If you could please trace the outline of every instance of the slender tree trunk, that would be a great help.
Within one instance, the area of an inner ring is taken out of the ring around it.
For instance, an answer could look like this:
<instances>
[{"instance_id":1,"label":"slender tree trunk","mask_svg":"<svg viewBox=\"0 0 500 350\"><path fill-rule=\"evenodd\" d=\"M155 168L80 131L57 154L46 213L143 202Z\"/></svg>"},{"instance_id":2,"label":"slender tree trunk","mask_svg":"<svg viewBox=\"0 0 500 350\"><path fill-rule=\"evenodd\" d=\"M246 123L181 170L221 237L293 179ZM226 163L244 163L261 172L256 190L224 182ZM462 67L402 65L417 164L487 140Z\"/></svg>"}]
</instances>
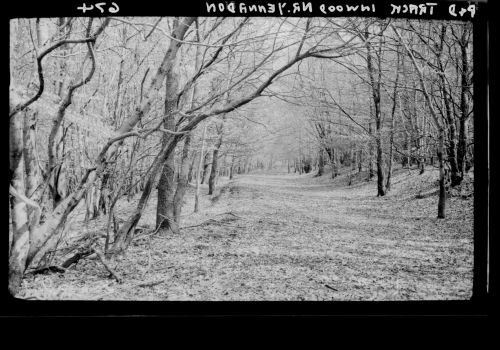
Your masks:
<instances>
[{"instance_id":1,"label":"slender tree trunk","mask_svg":"<svg viewBox=\"0 0 500 350\"><path fill-rule=\"evenodd\" d=\"M202 175L201 180L201 184L207 183L206 182L208 172L208 169L210 165L210 152L206 152L205 156L204 157Z\"/></svg>"},{"instance_id":2,"label":"slender tree trunk","mask_svg":"<svg viewBox=\"0 0 500 350\"><path fill-rule=\"evenodd\" d=\"M202 142L199 159L197 172L196 173L196 185L195 200L194 211L195 213L199 211L199 205L200 183L200 178L202 170L202 166L205 145L205 138L207 129L207 125L204 126L202 137Z\"/></svg>"},{"instance_id":3,"label":"slender tree trunk","mask_svg":"<svg viewBox=\"0 0 500 350\"><path fill-rule=\"evenodd\" d=\"M174 208L175 186L174 176L175 174L175 165L174 160L175 152L171 152L165 162L163 168L158 185L156 223L156 227L164 231L169 230L173 233L178 233L179 229L175 219ZM165 129L175 131L175 116L173 112L177 106L177 101L176 96L178 84L178 77L171 69L167 74L166 88L165 111L164 125ZM164 134L162 140L163 148L172 140L174 135L168 134Z\"/></svg>"},{"instance_id":4,"label":"slender tree trunk","mask_svg":"<svg viewBox=\"0 0 500 350\"><path fill-rule=\"evenodd\" d=\"M386 187L386 192L389 192L391 188L391 182L393 167L393 159L394 139L394 112L391 117L391 128L390 139L389 152L388 167Z\"/></svg>"},{"instance_id":5,"label":"slender tree trunk","mask_svg":"<svg viewBox=\"0 0 500 350\"><path fill-rule=\"evenodd\" d=\"M385 185L385 177L383 165L383 148L382 150L381 119L380 92L380 56L379 54L378 69L378 80L375 80L375 69L372 62L371 45L367 39L365 42L367 50L367 65L370 81L375 112L376 139L377 165L377 196L384 196L386 192ZM368 40L368 31L365 36Z\"/></svg>"},{"instance_id":6,"label":"slender tree trunk","mask_svg":"<svg viewBox=\"0 0 500 350\"><path fill-rule=\"evenodd\" d=\"M95 210L94 209L94 188L91 188L86 192L85 197L86 212L85 216L84 221L87 222L93 218Z\"/></svg>"},{"instance_id":7,"label":"slender tree trunk","mask_svg":"<svg viewBox=\"0 0 500 350\"><path fill-rule=\"evenodd\" d=\"M36 136L35 132L37 119L37 112L32 112L26 111L24 114L24 119L23 142L24 162L26 178L25 185L26 183L26 196L37 203L41 202L42 193L39 189L42 183L41 175L37 161ZM31 218L32 210L28 209L29 213L28 214Z\"/></svg>"},{"instance_id":8,"label":"slender tree trunk","mask_svg":"<svg viewBox=\"0 0 500 350\"><path fill-rule=\"evenodd\" d=\"M29 229L28 212L26 203L16 196L11 196L10 201L10 209L12 224L12 240L10 248L9 261L9 291L12 295L16 295L20 288L26 264L29 248L30 234ZM23 157L23 115L18 113L10 119L9 141L10 161L10 185L16 192L21 194L25 192L24 180Z\"/></svg>"},{"instance_id":9,"label":"slender tree trunk","mask_svg":"<svg viewBox=\"0 0 500 350\"><path fill-rule=\"evenodd\" d=\"M443 98L445 106L446 114L448 125L448 131L449 141L447 153L448 157L448 161L450 165L451 175L451 185L454 186L459 185L462 179L459 170L457 162L457 157L456 130L455 121L451 110L450 103L450 97L448 91L446 87L446 82L443 75L440 73L440 79L442 87Z\"/></svg>"},{"instance_id":10,"label":"slender tree trunk","mask_svg":"<svg viewBox=\"0 0 500 350\"><path fill-rule=\"evenodd\" d=\"M193 172L196 160L196 154L193 154L192 157L189 168L188 175L188 183L191 183L192 181L193 176Z\"/></svg>"},{"instance_id":11,"label":"slender tree trunk","mask_svg":"<svg viewBox=\"0 0 500 350\"><path fill-rule=\"evenodd\" d=\"M366 180L370 181L373 178L375 173L373 167L373 142L370 138L368 147L369 149L369 164L368 179ZM368 131L369 129L369 134L372 135L372 129L371 122L369 122L369 126Z\"/></svg>"},{"instance_id":12,"label":"slender tree trunk","mask_svg":"<svg viewBox=\"0 0 500 350\"><path fill-rule=\"evenodd\" d=\"M173 211L174 219L176 223L177 232L173 233L178 233L179 231L180 221L183 202L185 194L188 184L188 175L189 165L188 158L191 139L190 135L186 135L185 141L181 159L181 163L178 182L174 197L174 206Z\"/></svg>"},{"instance_id":13,"label":"slender tree trunk","mask_svg":"<svg viewBox=\"0 0 500 350\"><path fill-rule=\"evenodd\" d=\"M324 169L324 164L323 151L322 147L320 147L318 153L318 171L316 175L318 177L323 175Z\"/></svg>"},{"instance_id":14,"label":"slender tree trunk","mask_svg":"<svg viewBox=\"0 0 500 350\"><path fill-rule=\"evenodd\" d=\"M411 158L411 143L410 134L407 127L405 120L401 98L398 95L399 105L399 115L401 120L401 124L403 125L405 136L404 143L405 141L406 154L403 158L402 167L406 166L406 167L409 173L410 172Z\"/></svg>"},{"instance_id":15,"label":"slender tree trunk","mask_svg":"<svg viewBox=\"0 0 500 350\"><path fill-rule=\"evenodd\" d=\"M332 179L333 179L338 176L339 172L339 168L338 163L339 165L338 154L338 150L337 150L333 147L331 147L331 155L332 173Z\"/></svg>"},{"instance_id":16,"label":"slender tree trunk","mask_svg":"<svg viewBox=\"0 0 500 350\"><path fill-rule=\"evenodd\" d=\"M349 179L348 186L351 186L355 169L355 161L354 163L355 153L354 149L351 145L350 152L350 159L351 161L349 165L350 166L349 173Z\"/></svg>"},{"instance_id":17,"label":"slender tree trunk","mask_svg":"<svg viewBox=\"0 0 500 350\"><path fill-rule=\"evenodd\" d=\"M358 152L358 173L361 173L362 171L362 152L363 152L361 148Z\"/></svg>"},{"instance_id":18,"label":"slender tree trunk","mask_svg":"<svg viewBox=\"0 0 500 350\"><path fill-rule=\"evenodd\" d=\"M111 175L110 171L112 170L108 169L102 178L100 185L96 190L96 194L94 198L95 204L95 210L93 213L92 219L96 219L102 214L106 215L109 204L109 192L108 188Z\"/></svg>"},{"instance_id":19,"label":"slender tree trunk","mask_svg":"<svg viewBox=\"0 0 500 350\"><path fill-rule=\"evenodd\" d=\"M135 232L135 228L139 221L146 206L153 188L157 173L162 169L159 163L153 169L147 180L143 191L140 199L138 205L131 216L127 222L122 225L116 235L115 240L111 249L107 251L109 257L114 254L118 254L123 252L129 245L133 238Z\"/></svg>"},{"instance_id":20,"label":"slender tree trunk","mask_svg":"<svg viewBox=\"0 0 500 350\"><path fill-rule=\"evenodd\" d=\"M215 189L215 180L217 175L218 167L218 155L219 149L216 145L213 151L212 156L212 164L210 173L208 181L209 188L208 195L212 195Z\"/></svg>"},{"instance_id":21,"label":"slender tree trunk","mask_svg":"<svg viewBox=\"0 0 500 350\"><path fill-rule=\"evenodd\" d=\"M393 103L391 111L391 120L390 139L389 152L388 169L386 187L386 191L389 192L391 188L391 182L393 167L393 159L394 137L395 115L396 111L397 101L397 92L399 80L399 74L400 56L399 47L398 45L397 53L396 76L393 93Z\"/></svg>"},{"instance_id":22,"label":"slender tree trunk","mask_svg":"<svg viewBox=\"0 0 500 350\"><path fill-rule=\"evenodd\" d=\"M234 173L233 168L234 170L234 164L235 158L233 154L230 167L229 172L229 180L233 180Z\"/></svg>"},{"instance_id":23,"label":"slender tree trunk","mask_svg":"<svg viewBox=\"0 0 500 350\"><path fill-rule=\"evenodd\" d=\"M461 78L460 101L459 135L458 150L457 149L458 167L462 178L466 175L467 139L467 119L469 116L469 106L467 98L467 94L469 90L469 81L468 77L469 71L469 64L467 52L468 40L467 38L469 34L468 28L469 24L464 23L460 42L461 62Z\"/></svg>"},{"instance_id":24,"label":"slender tree trunk","mask_svg":"<svg viewBox=\"0 0 500 350\"><path fill-rule=\"evenodd\" d=\"M439 190L438 211L438 218L445 218L447 197L445 180L444 157L444 130L439 130L439 147L438 151L439 169Z\"/></svg>"},{"instance_id":25,"label":"slender tree trunk","mask_svg":"<svg viewBox=\"0 0 500 350\"><path fill-rule=\"evenodd\" d=\"M385 177L383 165L383 153L381 141L381 137L380 132L377 138L377 191L378 191L377 195L379 196L383 196L386 194L385 181Z\"/></svg>"},{"instance_id":26,"label":"slender tree trunk","mask_svg":"<svg viewBox=\"0 0 500 350\"><path fill-rule=\"evenodd\" d=\"M127 200L130 201L134 197L137 192L137 185L135 185L135 169L138 168L137 159L137 154L138 154L141 143L140 144L140 139L137 139L135 143L133 145L130 157L130 162L131 166L129 178L129 191L127 194Z\"/></svg>"},{"instance_id":27,"label":"slender tree trunk","mask_svg":"<svg viewBox=\"0 0 500 350\"><path fill-rule=\"evenodd\" d=\"M176 223L175 229L177 231L173 233L178 233L180 225L182 207L184 203L184 198L190 179L190 174L192 171L192 167L194 163L194 157L190 167L188 160L192 135L188 134L185 139L183 151L181 157L181 163L179 169L179 174L177 184L177 186L173 200L174 201L173 210L174 219ZM190 102L190 107L193 108L197 95L198 85L195 81L191 91ZM195 57L195 72L199 67L199 46L196 46ZM200 41L198 24L195 20L197 41Z\"/></svg>"},{"instance_id":28,"label":"slender tree trunk","mask_svg":"<svg viewBox=\"0 0 500 350\"><path fill-rule=\"evenodd\" d=\"M209 190L208 195L212 195L215 189L215 179L217 175L218 169L218 160L219 156L218 156L220 148L222 144L223 138L223 131L225 119L225 115L224 115L221 122L217 128L218 135L218 139L214 147L212 155L212 163L211 170L208 183L209 185Z\"/></svg>"}]
</instances>

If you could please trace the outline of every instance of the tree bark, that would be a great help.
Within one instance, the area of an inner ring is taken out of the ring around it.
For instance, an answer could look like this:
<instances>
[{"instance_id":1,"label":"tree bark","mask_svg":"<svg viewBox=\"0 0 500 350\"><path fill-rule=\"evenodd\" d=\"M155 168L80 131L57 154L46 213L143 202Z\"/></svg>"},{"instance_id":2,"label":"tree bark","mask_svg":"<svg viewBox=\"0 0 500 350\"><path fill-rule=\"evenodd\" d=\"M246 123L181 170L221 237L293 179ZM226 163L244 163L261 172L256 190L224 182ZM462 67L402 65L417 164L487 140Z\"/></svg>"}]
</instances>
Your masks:
<instances>
[{"instance_id":1,"label":"tree bark","mask_svg":"<svg viewBox=\"0 0 500 350\"><path fill-rule=\"evenodd\" d=\"M209 188L208 195L212 195L215 189L215 179L217 175L218 169L218 157L219 151L223 141L224 124L226 115L224 115L221 122L217 128L218 138L216 143L212 155L212 163L211 170L208 182Z\"/></svg>"},{"instance_id":2,"label":"tree bark","mask_svg":"<svg viewBox=\"0 0 500 350\"><path fill-rule=\"evenodd\" d=\"M188 157L190 148L191 138L188 134L185 139L184 146L181 158L181 163L179 172L179 176L175 193L174 198L174 202L173 213L176 224L175 228L178 229L174 233L179 233L179 230L181 214L184 198L188 184L188 174L190 166L190 162L188 161Z\"/></svg>"},{"instance_id":3,"label":"tree bark","mask_svg":"<svg viewBox=\"0 0 500 350\"><path fill-rule=\"evenodd\" d=\"M446 218L446 206L447 198L445 178L444 159L444 130L439 130L439 147L438 151L439 169L439 189L438 212L438 218Z\"/></svg>"},{"instance_id":4,"label":"tree bark","mask_svg":"<svg viewBox=\"0 0 500 350\"><path fill-rule=\"evenodd\" d=\"M469 71L469 64L467 52L468 38L469 33L468 28L469 24L465 23L463 25L463 29L460 41L461 63L461 77L460 100L459 136L457 155L457 161L459 170L462 178L465 176L466 170L467 144L467 120L469 116L469 106L467 98L467 94L469 90L469 81L468 77Z\"/></svg>"},{"instance_id":5,"label":"tree bark","mask_svg":"<svg viewBox=\"0 0 500 350\"><path fill-rule=\"evenodd\" d=\"M373 142L370 138L369 142L369 146L368 144L369 151L368 168L368 176L367 180L369 181L373 178L375 173L373 167ZM372 133L372 129L371 122L369 122L369 129L368 127L369 133L370 135L374 135Z\"/></svg>"},{"instance_id":6,"label":"tree bark","mask_svg":"<svg viewBox=\"0 0 500 350\"><path fill-rule=\"evenodd\" d=\"M391 182L393 167L393 159L394 137L395 115L396 111L397 101L397 91L399 79L399 73L400 57L399 46L397 52L396 75L394 86L392 99L393 103L391 111L391 121L390 138L389 151L388 170L386 184L386 191L389 192L391 188Z\"/></svg>"},{"instance_id":7,"label":"tree bark","mask_svg":"<svg viewBox=\"0 0 500 350\"><path fill-rule=\"evenodd\" d=\"M324 171L324 165L323 150L321 146L318 151L318 171L316 175L318 177L323 175Z\"/></svg>"},{"instance_id":8,"label":"tree bark","mask_svg":"<svg viewBox=\"0 0 500 350\"><path fill-rule=\"evenodd\" d=\"M386 184L386 192L389 192L391 188L391 182L393 167L393 159L394 139L394 111L391 116L391 129L390 138L389 151L388 168Z\"/></svg>"},{"instance_id":9,"label":"tree bark","mask_svg":"<svg viewBox=\"0 0 500 350\"><path fill-rule=\"evenodd\" d=\"M175 153L171 152L164 164L159 183L158 182L156 228L162 230L171 230L174 234L179 232L178 224L175 219L174 199L175 195L175 183L174 179L175 171L174 157ZM165 129L174 131L176 125L175 120L175 115L172 113L177 106L177 96L178 78L171 69L167 74L164 125ZM169 134L164 134L162 140L163 148L173 139L173 135Z\"/></svg>"},{"instance_id":10,"label":"tree bark","mask_svg":"<svg viewBox=\"0 0 500 350\"><path fill-rule=\"evenodd\" d=\"M368 32L365 32L365 43L367 50L367 65L375 111L374 111L376 131L375 139L376 137L377 167L377 196L384 196L386 192L385 183L385 179L383 159L382 139L381 130L381 119L380 92L380 78L381 80L380 71L380 52L378 62L379 66L377 68L379 74L377 81L374 76L375 74L375 69L372 60L371 45L368 39Z\"/></svg>"},{"instance_id":11,"label":"tree bark","mask_svg":"<svg viewBox=\"0 0 500 350\"><path fill-rule=\"evenodd\" d=\"M28 212L26 203L16 196L11 196L10 200L10 204L12 224L12 240L9 255L9 278L8 289L12 296L16 295L19 291L26 266L27 257L29 249L30 233L29 229ZM25 193L24 181L23 156L23 114L17 113L14 117L10 118L9 139L10 181L10 185L18 193Z\"/></svg>"},{"instance_id":12,"label":"tree bark","mask_svg":"<svg viewBox=\"0 0 500 350\"><path fill-rule=\"evenodd\" d=\"M196 172L196 185L195 200L194 211L195 213L199 211L199 203L200 183L200 179L202 168L202 164L205 145L205 139L207 127L207 125L204 126L202 137L202 143L199 157L198 168Z\"/></svg>"},{"instance_id":13,"label":"tree bark","mask_svg":"<svg viewBox=\"0 0 500 350\"><path fill-rule=\"evenodd\" d=\"M362 154L363 150L361 148L358 152L358 173L361 173L362 171Z\"/></svg>"},{"instance_id":14,"label":"tree bark","mask_svg":"<svg viewBox=\"0 0 500 350\"><path fill-rule=\"evenodd\" d=\"M41 176L37 160L36 135L35 131L37 120L37 112L25 111L24 116L23 145L23 154L26 178L26 196L34 201L39 203L41 198L42 193L39 188L42 182Z\"/></svg>"},{"instance_id":15,"label":"tree bark","mask_svg":"<svg viewBox=\"0 0 500 350\"><path fill-rule=\"evenodd\" d=\"M200 183L202 184L206 183L207 176L208 172L208 169L210 165L210 152L206 152L205 156L204 157L203 167L201 181Z\"/></svg>"},{"instance_id":16,"label":"tree bark","mask_svg":"<svg viewBox=\"0 0 500 350\"><path fill-rule=\"evenodd\" d=\"M195 153L193 153L192 158L190 162L190 164L188 174L188 183L190 183L192 182L193 174L194 167L196 162L196 158L197 158Z\"/></svg>"}]
</instances>

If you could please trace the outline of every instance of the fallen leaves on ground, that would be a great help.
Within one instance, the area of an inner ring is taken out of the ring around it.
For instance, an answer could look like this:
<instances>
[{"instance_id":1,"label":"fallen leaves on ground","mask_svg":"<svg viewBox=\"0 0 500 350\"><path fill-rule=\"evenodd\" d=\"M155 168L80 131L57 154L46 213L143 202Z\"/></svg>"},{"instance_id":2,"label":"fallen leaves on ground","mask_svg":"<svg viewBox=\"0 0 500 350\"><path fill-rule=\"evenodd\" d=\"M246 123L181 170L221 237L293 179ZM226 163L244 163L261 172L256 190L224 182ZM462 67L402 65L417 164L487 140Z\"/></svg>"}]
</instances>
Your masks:
<instances>
[{"instance_id":1,"label":"fallen leaves on ground","mask_svg":"<svg viewBox=\"0 0 500 350\"><path fill-rule=\"evenodd\" d=\"M391 193L377 198L375 181L367 182L359 174L350 187L344 175L333 180L327 175L320 177L293 174L271 175L262 174L239 176L233 181L221 180L214 196L208 196L204 185L200 213L192 213L194 188L187 193L180 235L165 234L150 236L135 240L124 255L116 258L110 264L125 282L119 285L96 259L85 259L68 269L64 274L28 275L23 284L23 289L19 297L32 299L127 300L418 300L469 299L472 291L473 241L473 196L455 195L450 198L446 219L437 219L437 196L415 199L416 194L437 185L437 171L429 170L420 176L416 170L401 170L395 171ZM156 202L152 200L139 225L154 227ZM122 201L116 213L123 219L134 209L134 202ZM90 224L93 230L104 230L105 218ZM469 180L466 190L471 191Z\"/></svg>"}]
</instances>

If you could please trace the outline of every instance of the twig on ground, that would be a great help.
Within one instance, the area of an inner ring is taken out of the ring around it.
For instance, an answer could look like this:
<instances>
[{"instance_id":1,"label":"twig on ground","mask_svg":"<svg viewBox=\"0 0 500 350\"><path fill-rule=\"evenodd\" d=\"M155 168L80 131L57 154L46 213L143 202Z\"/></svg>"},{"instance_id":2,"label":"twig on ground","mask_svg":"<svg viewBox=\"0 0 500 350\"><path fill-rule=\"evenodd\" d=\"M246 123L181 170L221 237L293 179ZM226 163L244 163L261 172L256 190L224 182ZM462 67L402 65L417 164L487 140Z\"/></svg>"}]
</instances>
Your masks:
<instances>
[{"instance_id":1,"label":"twig on ground","mask_svg":"<svg viewBox=\"0 0 500 350\"><path fill-rule=\"evenodd\" d=\"M112 268L106 263L105 258L102 253L97 250L98 249L93 248L92 250L97 256L108 272L115 278L118 283L122 283L122 280Z\"/></svg>"},{"instance_id":2,"label":"twig on ground","mask_svg":"<svg viewBox=\"0 0 500 350\"><path fill-rule=\"evenodd\" d=\"M139 284L135 285L138 287L150 287L164 283L167 280L161 280L157 281L153 281Z\"/></svg>"},{"instance_id":3,"label":"twig on ground","mask_svg":"<svg viewBox=\"0 0 500 350\"><path fill-rule=\"evenodd\" d=\"M223 212L225 213L217 214L218 215L231 215L236 217L241 218L241 217L237 215L232 212Z\"/></svg>"},{"instance_id":4,"label":"twig on ground","mask_svg":"<svg viewBox=\"0 0 500 350\"><path fill-rule=\"evenodd\" d=\"M338 291L338 290L326 284L324 284L325 287L334 291Z\"/></svg>"},{"instance_id":5,"label":"twig on ground","mask_svg":"<svg viewBox=\"0 0 500 350\"><path fill-rule=\"evenodd\" d=\"M50 266L46 266L32 270L30 273L35 274L43 274L47 272L50 272L65 273L67 269L61 266L53 265Z\"/></svg>"},{"instance_id":6,"label":"twig on ground","mask_svg":"<svg viewBox=\"0 0 500 350\"><path fill-rule=\"evenodd\" d=\"M202 226L207 224L211 222L217 222L217 221L213 219L208 219L210 220L207 220L199 224L195 225L187 226L179 228L181 229L190 228Z\"/></svg>"},{"instance_id":7,"label":"twig on ground","mask_svg":"<svg viewBox=\"0 0 500 350\"><path fill-rule=\"evenodd\" d=\"M197 227L213 223L217 225L221 225L231 227L237 227L239 226L230 225L223 223L225 222L215 220L211 218L199 224L182 227L180 229L190 228ZM216 216L223 215L225 214L232 215L236 217L241 218L235 214L231 212L227 212L227 213L216 214ZM228 221L236 221L234 220L225 220Z\"/></svg>"},{"instance_id":8,"label":"twig on ground","mask_svg":"<svg viewBox=\"0 0 500 350\"><path fill-rule=\"evenodd\" d=\"M169 265L171 266L161 267L154 269L155 272L158 271L166 270L167 269L173 268L177 265Z\"/></svg>"},{"instance_id":9,"label":"twig on ground","mask_svg":"<svg viewBox=\"0 0 500 350\"><path fill-rule=\"evenodd\" d=\"M438 194L439 193L439 189L431 189L433 190L424 193L420 192L416 195L415 196L416 199L424 199Z\"/></svg>"}]
</instances>

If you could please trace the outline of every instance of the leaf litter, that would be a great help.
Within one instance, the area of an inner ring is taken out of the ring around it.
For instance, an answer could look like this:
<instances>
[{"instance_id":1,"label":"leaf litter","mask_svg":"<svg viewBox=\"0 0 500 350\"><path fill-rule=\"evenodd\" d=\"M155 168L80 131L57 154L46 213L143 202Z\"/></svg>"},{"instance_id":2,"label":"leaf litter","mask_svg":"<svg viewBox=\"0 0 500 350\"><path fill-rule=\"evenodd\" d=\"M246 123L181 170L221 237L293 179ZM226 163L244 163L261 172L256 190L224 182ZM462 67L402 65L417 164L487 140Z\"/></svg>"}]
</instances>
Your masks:
<instances>
[{"instance_id":1,"label":"leaf litter","mask_svg":"<svg viewBox=\"0 0 500 350\"><path fill-rule=\"evenodd\" d=\"M376 197L376 183L363 180L360 173L348 187L345 175L332 180L329 175L318 177L311 175L243 175L230 182L222 178L214 195L208 196L206 186L202 185L201 212L192 214L194 187L188 190L179 236L168 233L151 235L154 226L156 202L152 200L140 223L146 234L134 241L124 255L114 259L110 266L124 280L120 285L97 259L83 259L62 273L27 275L19 298L54 300L249 300L462 300L471 298L473 271L473 197L472 178L467 180L462 188L450 194L446 219L437 219L437 195L418 199L418 194L437 186L437 171L429 170L420 176L416 170L399 170L394 172L392 190L384 197ZM105 217L84 224L82 210L70 229L80 234L103 231L106 226ZM134 208L134 202L118 202L117 214L123 221Z\"/></svg>"}]
</instances>

